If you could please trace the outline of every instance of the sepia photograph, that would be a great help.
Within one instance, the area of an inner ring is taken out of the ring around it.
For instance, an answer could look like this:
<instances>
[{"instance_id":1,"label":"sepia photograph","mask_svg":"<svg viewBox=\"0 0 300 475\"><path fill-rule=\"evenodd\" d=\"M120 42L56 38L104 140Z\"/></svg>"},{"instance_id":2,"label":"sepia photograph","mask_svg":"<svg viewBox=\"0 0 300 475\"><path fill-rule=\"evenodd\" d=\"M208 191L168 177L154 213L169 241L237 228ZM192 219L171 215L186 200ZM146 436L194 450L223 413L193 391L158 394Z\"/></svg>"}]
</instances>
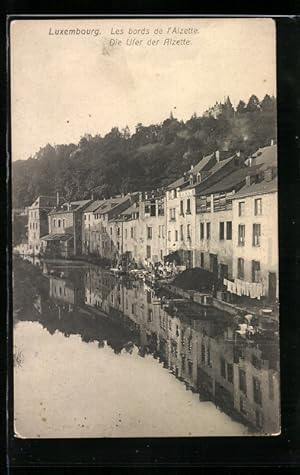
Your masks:
<instances>
[{"instance_id":1,"label":"sepia photograph","mask_svg":"<svg viewBox=\"0 0 300 475\"><path fill-rule=\"evenodd\" d=\"M281 433L280 401L277 148L276 25L271 18L74 18L17 19L10 23L11 157L12 221L13 381L14 436L21 439L246 436L275 436Z\"/></svg>"}]
</instances>

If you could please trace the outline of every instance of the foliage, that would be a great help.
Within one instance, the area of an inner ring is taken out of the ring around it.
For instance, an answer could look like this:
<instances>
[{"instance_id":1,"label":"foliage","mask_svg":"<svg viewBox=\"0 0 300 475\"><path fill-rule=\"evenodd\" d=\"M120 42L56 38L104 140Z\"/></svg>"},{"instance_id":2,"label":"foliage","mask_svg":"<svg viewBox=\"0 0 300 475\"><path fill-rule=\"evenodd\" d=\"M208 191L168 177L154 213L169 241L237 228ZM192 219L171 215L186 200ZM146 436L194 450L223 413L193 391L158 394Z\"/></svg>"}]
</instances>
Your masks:
<instances>
[{"instance_id":1,"label":"foliage","mask_svg":"<svg viewBox=\"0 0 300 475\"><path fill-rule=\"evenodd\" d=\"M128 126L121 130L114 128L103 137L86 135L81 138L78 144L47 145L39 150L32 158L14 162L12 167L13 195L13 208L19 208L30 205L39 194L48 195L55 195L57 191L67 200L90 198L93 192L94 198L106 198L115 194L133 191L153 189L164 186L182 175L192 164L196 164L202 157L225 146L235 151L239 150L247 154L254 152L257 148L267 145L276 137L276 99L267 95L260 103L256 95L251 95L247 105L241 100L235 111L228 97L222 108L222 113L215 118L209 115L199 116L195 114L186 122L180 121L171 115L160 124L152 124L148 126L137 124L134 133L130 134Z\"/></svg>"}]
</instances>

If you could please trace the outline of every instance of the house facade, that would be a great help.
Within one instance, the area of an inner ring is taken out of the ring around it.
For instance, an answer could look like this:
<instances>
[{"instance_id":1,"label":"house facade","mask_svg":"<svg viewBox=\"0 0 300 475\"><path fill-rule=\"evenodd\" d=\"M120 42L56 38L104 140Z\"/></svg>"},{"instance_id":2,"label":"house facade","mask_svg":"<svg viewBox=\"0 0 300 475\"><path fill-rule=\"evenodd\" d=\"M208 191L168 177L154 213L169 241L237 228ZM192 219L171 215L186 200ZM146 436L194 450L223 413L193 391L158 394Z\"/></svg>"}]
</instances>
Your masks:
<instances>
[{"instance_id":1,"label":"house facade","mask_svg":"<svg viewBox=\"0 0 300 475\"><path fill-rule=\"evenodd\" d=\"M91 200L83 200L81 201L74 201L58 206L48 214L49 234L43 237L42 242L42 253L46 256L69 258L77 255L81 255L82 247L82 229L83 211L91 202Z\"/></svg>"},{"instance_id":2,"label":"house facade","mask_svg":"<svg viewBox=\"0 0 300 475\"><path fill-rule=\"evenodd\" d=\"M253 287L253 292L257 291L257 298L264 297L272 301L278 298L278 229L277 202L278 198L277 193L277 176L273 177L273 170L266 170L262 181L245 186L235 196L233 202L233 220L234 224L233 233L233 253L232 257L233 267L233 278L235 283L239 285L239 288L233 289L235 293L239 294L248 291L243 289L244 285Z\"/></svg>"},{"instance_id":3,"label":"house facade","mask_svg":"<svg viewBox=\"0 0 300 475\"><path fill-rule=\"evenodd\" d=\"M28 240L29 254L36 255L40 254L41 248L41 238L48 234L49 227L48 226L48 214L57 204L60 198L53 196L44 196L40 195L42 196L37 197L33 203L28 209L28 227L27 231L28 235Z\"/></svg>"}]
</instances>

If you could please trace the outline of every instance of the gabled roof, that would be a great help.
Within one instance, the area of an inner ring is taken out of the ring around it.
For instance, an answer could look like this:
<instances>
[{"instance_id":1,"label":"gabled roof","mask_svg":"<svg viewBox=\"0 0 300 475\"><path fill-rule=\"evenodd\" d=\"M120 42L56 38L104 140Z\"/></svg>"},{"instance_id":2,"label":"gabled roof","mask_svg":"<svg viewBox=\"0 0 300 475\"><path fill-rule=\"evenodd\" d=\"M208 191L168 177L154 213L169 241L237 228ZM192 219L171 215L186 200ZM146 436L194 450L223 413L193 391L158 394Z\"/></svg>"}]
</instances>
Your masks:
<instances>
[{"instance_id":1,"label":"gabled roof","mask_svg":"<svg viewBox=\"0 0 300 475\"><path fill-rule=\"evenodd\" d=\"M276 192L278 189L278 184L277 177L276 177L269 181L264 180L258 183L254 183L250 185L246 185L239 190L234 196L233 199L240 199L240 198L254 195L261 194Z\"/></svg>"},{"instance_id":2,"label":"gabled roof","mask_svg":"<svg viewBox=\"0 0 300 475\"><path fill-rule=\"evenodd\" d=\"M204 157L194 166L186 173L192 174L195 174L205 169L209 169L216 163L215 152L213 152L213 153Z\"/></svg>"},{"instance_id":3,"label":"gabled roof","mask_svg":"<svg viewBox=\"0 0 300 475\"><path fill-rule=\"evenodd\" d=\"M236 154L228 158L215 163L211 169L208 171L210 172L208 176L202 181L199 183L190 184L184 188L187 189L197 188L197 192L201 191L200 190L208 188L210 185L214 184L216 179L215 174L220 170L226 165L231 162L233 162L236 157Z\"/></svg>"},{"instance_id":4,"label":"gabled roof","mask_svg":"<svg viewBox=\"0 0 300 475\"><path fill-rule=\"evenodd\" d=\"M74 211L77 211L82 208L86 205L92 201L90 200L80 200L78 201L73 201L70 203ZM73 207L74 205L74 209Z\"/></svg>"},{"instance_id":5,"label":"gabled roof","mask_svg":"<svg viewBox=\"0 0 300 475\"><path fill-rule=\"evenodd\" d=\"M181 187L186 183L188 183L188 180L187 180L183 177L180 178L170 184L165 188L168 190L175 189Z\"/></svg>"},{"instance_id":6,"label":"gabled roof","mask_svg":"<svg viewBox=\"0 0 300 475\"><path fill-rule=\"evenodd\" d=\"M35 207L33 206L40 207L48 207L52 208L52 207L56 206L57 200L56 196L49 196L41 195L37 197L36 197L31 206L29 207Z\"/></svg>"},{"instance_id":7,"label":"gabled roof","mask_svg":"<svg viewBox=\"0 0 300 475\"><path fill-rule=\"evenodd\" d=\"M84 211L85 213L88 212L94 212L101 204L105 203L105 200L95 200L86 207Z\"/></svg>"},{"instance_id":8,"label":"gabled roof","mask_svg":"<svg viewBox=\"0 0 300 475\"><path fill-rule=\"evenodd\" d=\"M77 211L82 210L92 201L90 200L81 200L79 201L73 201L69 203L65 203L61 206L55 209L49 213L49 215L65 213L69 212L70 213ZM71 205L70 209L67 209L67 205Z\"/></svg>"},{"instance_id":9,"label":"gabled roof","mask_svg":"<svg viewBox=\"0 0 300 475\"><path fill-rule=\"evenodd\" d=\"M118 198L113 198L105 200L95 209L94 208L94 213L104 214L111 210L116 206L125 200L125 198L126 197L122 197ZM128 197L126 198L127 200L128 198Z\"/></svg>"},{"instance_id":10,"label":"gabled roof","mask_svg":"<svg viewBox=\"0 0 300 475\"><path fill-rule=\"evenodd\" d=\"M114 210L116 207L122 203L126 203L126 201L133 199L131 198L135 198L138 196L138 192L133 192L121 197L115 197L104 201L98 208L94 210L94 213L105 214L109 212Z\"/></svg>"},{"instance_id":11,"label":"gabled roof","mask_svg":"<svg viewBox=\"0 0 300 475\"><path fill-rule=\"evenodd\" d=\"M119 214L122 215L129 215L135 212L138 212L139 210L139 206L137 203L137 207L135 204L130 205L127 209L126 209Z\"/></svg>"},{"instance_id":12,"label":"gabled roof","mask_svg":"<svg viewBox=\"0 0 300 475\"><path fill-rule=\"evenodd\" d=\"M255 164L257 165L261 165L261 170L271 167L277 167L277 144L276 144L258 149L251 157L255 159Z\"/></svg>"},{"instance_id":13,"label":"gabled roof","mask_svg":"<svg viewBox=\"0 0 300 475\"><path fill-rule=\"evenodd\" d=\"M255 167L250 167L242 168L235 170L230 173L216 183L209 187L204 190L206 191L202 194L210 194L223 192L235 189L235 187L245 182L245 179L247 176L255 174L257 172L258 166L253 166Z\"/></svg>"}]
</instances>

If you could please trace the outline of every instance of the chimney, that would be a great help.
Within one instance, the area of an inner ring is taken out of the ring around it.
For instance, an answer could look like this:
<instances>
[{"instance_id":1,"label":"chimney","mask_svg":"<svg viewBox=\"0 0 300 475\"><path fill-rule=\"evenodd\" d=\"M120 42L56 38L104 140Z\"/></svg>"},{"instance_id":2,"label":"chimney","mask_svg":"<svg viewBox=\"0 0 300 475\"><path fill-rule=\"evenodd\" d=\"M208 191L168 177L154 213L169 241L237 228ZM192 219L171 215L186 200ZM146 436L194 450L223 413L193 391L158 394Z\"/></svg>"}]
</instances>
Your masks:
<instances>
[{"instance_id":1,"label":"chimney","mask_svg":"<svg viewBox=\"0 0 300 475\"><path fill-rule=\"evenodd\" d=\"M192 163L191 168L192 171L194 167Z\"/></svg>"},{"instance_id":2,"label":"chimney","mask_svg":"<svg viewBox=\"0 0 300 475\"><path fill-rule=\"evenodd\" d=\"M57 190L56 197L56 206L58 207L60 203L59 193Z\"/></svg>"},{"instance_id":3,"label":"chimney","mask_svg":"<svg viewBox=\"0 0 300 475\"><path fill-rule=\"evenodd\" d=\"M250 186L251 182L251 176L246 176L245 182L246 186Z\"/></svg>"},{"instance_id":4,"label":"chimney","mask_svg":"<svg viewBox=\"0 0 300 475\"><path fill-rule=\"evenodd\" d=\"M270 145L273 146L274 144L274 139L271 139L271 141Z\"/></svg>"},{"instance_id":5,"label":"chimney","mask_svg":"<svg viewBox=\"0 0 300 475\"><path fill-rule=\"evenodd\" d=\"M94 200L94 193L92 191L91 196L91 200Z\"/></svg>"},{"instance_id":6,"label":"chimney","mask_svg":"<svg viewBox=\"0 0 300 475\"><path fill-rule=\"evenodd\" d=\"M217 162L221 161L220 160L220 152L218 149L215 153L215 157Z\"/></svg>"}]
</instances>

